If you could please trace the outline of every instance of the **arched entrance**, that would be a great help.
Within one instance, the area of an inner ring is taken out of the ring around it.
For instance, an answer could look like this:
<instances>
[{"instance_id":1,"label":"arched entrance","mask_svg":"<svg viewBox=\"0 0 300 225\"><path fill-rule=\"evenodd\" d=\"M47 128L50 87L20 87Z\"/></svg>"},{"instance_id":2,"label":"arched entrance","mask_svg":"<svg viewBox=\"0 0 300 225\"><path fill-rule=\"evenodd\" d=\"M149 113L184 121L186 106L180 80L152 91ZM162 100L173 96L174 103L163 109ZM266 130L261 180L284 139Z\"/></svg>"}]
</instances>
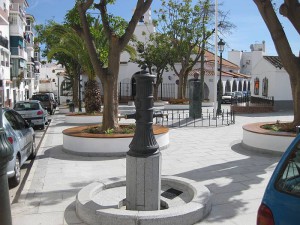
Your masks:
<instances>
[{"instance_id":1,"label":"arched entrance","mask_svg":"<svg viewBox=\"0 0 300 225\"><path fill-rule=\"evenodd\" d=\"M208 100L209 93L209 89L206 83L204 81L204 93L203 98L204 100Z\"/></svg>"},{"instance_id":2,"label":"arched entrance","mask_svg":"<svg viewBox=\"0 0 300 225\"><path fill-rule=\"evenodd\" d=\"M131 81L131 96L132 100L134 100L136 95L136 82L135 78L132 78Z\"/></svg>"},{"instance_id":3,"label":"arched entrance","mask_svg":"<svg viewBox=\"0 0 300 225\"><path fill-rule=\"evenodd\" d=\"M238 91L242 91L242 81L239 81L238 90Z\"/></svg>"},{"instance_id":4,"label":"arched entrance","mask_svg":"<svg viewBox=\"0 0 300 225\"><path fill-rule=\"evenodd\" d=\"M247 83L245 79L243 86L243 91L247 91Z\"/></svg>"},{"instance_id":5,"label":"arched entrance","mask_svg":"<svg viewBox=\"0 0 300 225\"><path fill-rule=\"evenodd\" d=\"M233 82L232 88L232 92L238 91L237 90L237 84L235 79Z\"/></svg>"},{"instance_id":6,"label":"arched entrance","mask_svg":"<svg viewBox=\"0 0 300 225\"><path fill-rule=\"evenodd\" d=\"M225 88L225 92L231 92L231 85L229 80L227 80L226 83Z\"/></svg>"}]
</instances>

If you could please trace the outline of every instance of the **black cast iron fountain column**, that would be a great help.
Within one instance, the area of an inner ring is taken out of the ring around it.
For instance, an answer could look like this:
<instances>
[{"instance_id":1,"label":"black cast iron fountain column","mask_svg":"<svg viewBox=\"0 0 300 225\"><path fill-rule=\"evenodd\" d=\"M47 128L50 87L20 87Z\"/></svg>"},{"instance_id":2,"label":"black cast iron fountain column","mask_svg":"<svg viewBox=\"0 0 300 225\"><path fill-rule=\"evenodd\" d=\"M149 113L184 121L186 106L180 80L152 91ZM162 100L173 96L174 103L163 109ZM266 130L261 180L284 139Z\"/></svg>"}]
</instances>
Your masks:
<instances>
[{"instance_id":1,"label":"black cast iron fountain column","mask_svg":"<svg viewBox=\"0 0 300 225\"><path fill-rule=\"evenodd\" d=\"M135 73L133 77L136 81L136 95L135 99L136 113L132 115L127 116L127 118L136 118L136 130L132 141L129 146L130 150L127 152L126 163L126 208L129 210L139 210L143 211L160 210L161 171L161 154L159 150L159 147L154 136L152 127L153 121L153 83L156 76L152 75L145 71Z\"/></svg>"}]
</instances>

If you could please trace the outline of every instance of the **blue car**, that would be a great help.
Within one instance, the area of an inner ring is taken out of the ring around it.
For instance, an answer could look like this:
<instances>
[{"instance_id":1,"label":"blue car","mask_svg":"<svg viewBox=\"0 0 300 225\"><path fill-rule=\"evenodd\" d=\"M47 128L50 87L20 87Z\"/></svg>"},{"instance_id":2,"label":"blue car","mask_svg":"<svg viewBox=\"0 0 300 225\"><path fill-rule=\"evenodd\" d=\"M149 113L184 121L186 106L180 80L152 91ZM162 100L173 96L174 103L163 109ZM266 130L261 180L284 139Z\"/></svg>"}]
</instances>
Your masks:
<instances>
[{"instance_id":1,"label":"blue car","mask_svg":"<svg viewBox=\"0 0 300 225\"><path fill-rule=\"evenodd\" d=\"M299 133L283 155L276 168L268 184L263 197L262 202L259 208L257 218L257 225L296 225L300 224L300 135Z\"/></svg>"}]
</instances>

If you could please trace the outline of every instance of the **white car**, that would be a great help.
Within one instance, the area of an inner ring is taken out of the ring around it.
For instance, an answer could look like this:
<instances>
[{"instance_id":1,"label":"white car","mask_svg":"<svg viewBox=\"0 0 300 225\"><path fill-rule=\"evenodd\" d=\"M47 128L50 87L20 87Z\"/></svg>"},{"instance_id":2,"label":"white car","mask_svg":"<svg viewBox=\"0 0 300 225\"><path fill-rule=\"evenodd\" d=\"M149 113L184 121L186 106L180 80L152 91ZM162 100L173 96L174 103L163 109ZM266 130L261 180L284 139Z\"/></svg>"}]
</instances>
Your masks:
<instances>
[{"instance_id":1,"label":"white car","mask_svg":"<svg viewBox=\"0 0 300 225\"><path fill-rule=\"evenodd\" d=\"M47 110L44 109L41 104L40 101L36 100L31 100L27 101L21 101L17 102L14 106L14 110L18 112L29 124L32 123L34 127L43 129L46 127L44 126L48 124L48 114Z\"/></svg>"},{"instance_id":2,"label":"white car","mask_svg":"<svg viewBox=\"0 0 300 225\"><path fill-rule=\"evenodd\" d=\"M12 145L13 149L13 159L8 162L7 169L7 175L9 179L10 186L16 186L20 183L21 173L20 167L26 162L26 160L35 158L37 151L35 143L35 133L32 127L22 118L20 114L13 110L5 107L2 111L3 127L5 131L8 141Z\"/></svg>"}]
</instances>

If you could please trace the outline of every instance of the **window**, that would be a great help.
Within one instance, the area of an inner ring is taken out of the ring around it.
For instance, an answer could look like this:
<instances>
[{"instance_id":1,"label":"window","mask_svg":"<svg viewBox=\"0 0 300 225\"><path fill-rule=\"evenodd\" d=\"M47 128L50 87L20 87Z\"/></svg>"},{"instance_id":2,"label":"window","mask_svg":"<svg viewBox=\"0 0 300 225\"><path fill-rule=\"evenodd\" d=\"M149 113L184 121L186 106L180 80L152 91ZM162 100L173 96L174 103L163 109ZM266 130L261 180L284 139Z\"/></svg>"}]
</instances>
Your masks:
<instances>
[{"instance_id":1,"label":"window","mask_svg":"<svg viewBox=\"0 0 300 225\"><path fill-rule=\"evenodd\" d=\"M298 196L300 197L300 142L298 142L293 150L290 155L288 159L285 163L283 167L277 180L276 185L277 190Z\"/></svg>"},{"instance_id":2,"label":"window","mask_svg":"<svg viewBox=\"0 0 300 225\"><path fill-rule=\"evenodd\" d=\"M263 87L262 88L262 95L264 96L268 96L268 79L265 77L262 82Z\"/></svg>"},{"instance_id":3,"label":"window","mask_svg":"<svg viewBox=\"0 0 300 225\"><path fill-rule=\"evenodd\" d=\"M5 117L6 119L14 130L18 130L20 129L19 126L17 119L14 117L12 113L8 111L9 112L5 112Z\"/></svg>"},{"instance_id":4,"label":"window","mask_svg":"<svg viewBox=\"0 0 300 225\"><path fill-rule=\"evenodd\" d=\"M254 93L255 95L259 95L259 78L255 78L254 83Z\"/></svg>"}]
</instances>

